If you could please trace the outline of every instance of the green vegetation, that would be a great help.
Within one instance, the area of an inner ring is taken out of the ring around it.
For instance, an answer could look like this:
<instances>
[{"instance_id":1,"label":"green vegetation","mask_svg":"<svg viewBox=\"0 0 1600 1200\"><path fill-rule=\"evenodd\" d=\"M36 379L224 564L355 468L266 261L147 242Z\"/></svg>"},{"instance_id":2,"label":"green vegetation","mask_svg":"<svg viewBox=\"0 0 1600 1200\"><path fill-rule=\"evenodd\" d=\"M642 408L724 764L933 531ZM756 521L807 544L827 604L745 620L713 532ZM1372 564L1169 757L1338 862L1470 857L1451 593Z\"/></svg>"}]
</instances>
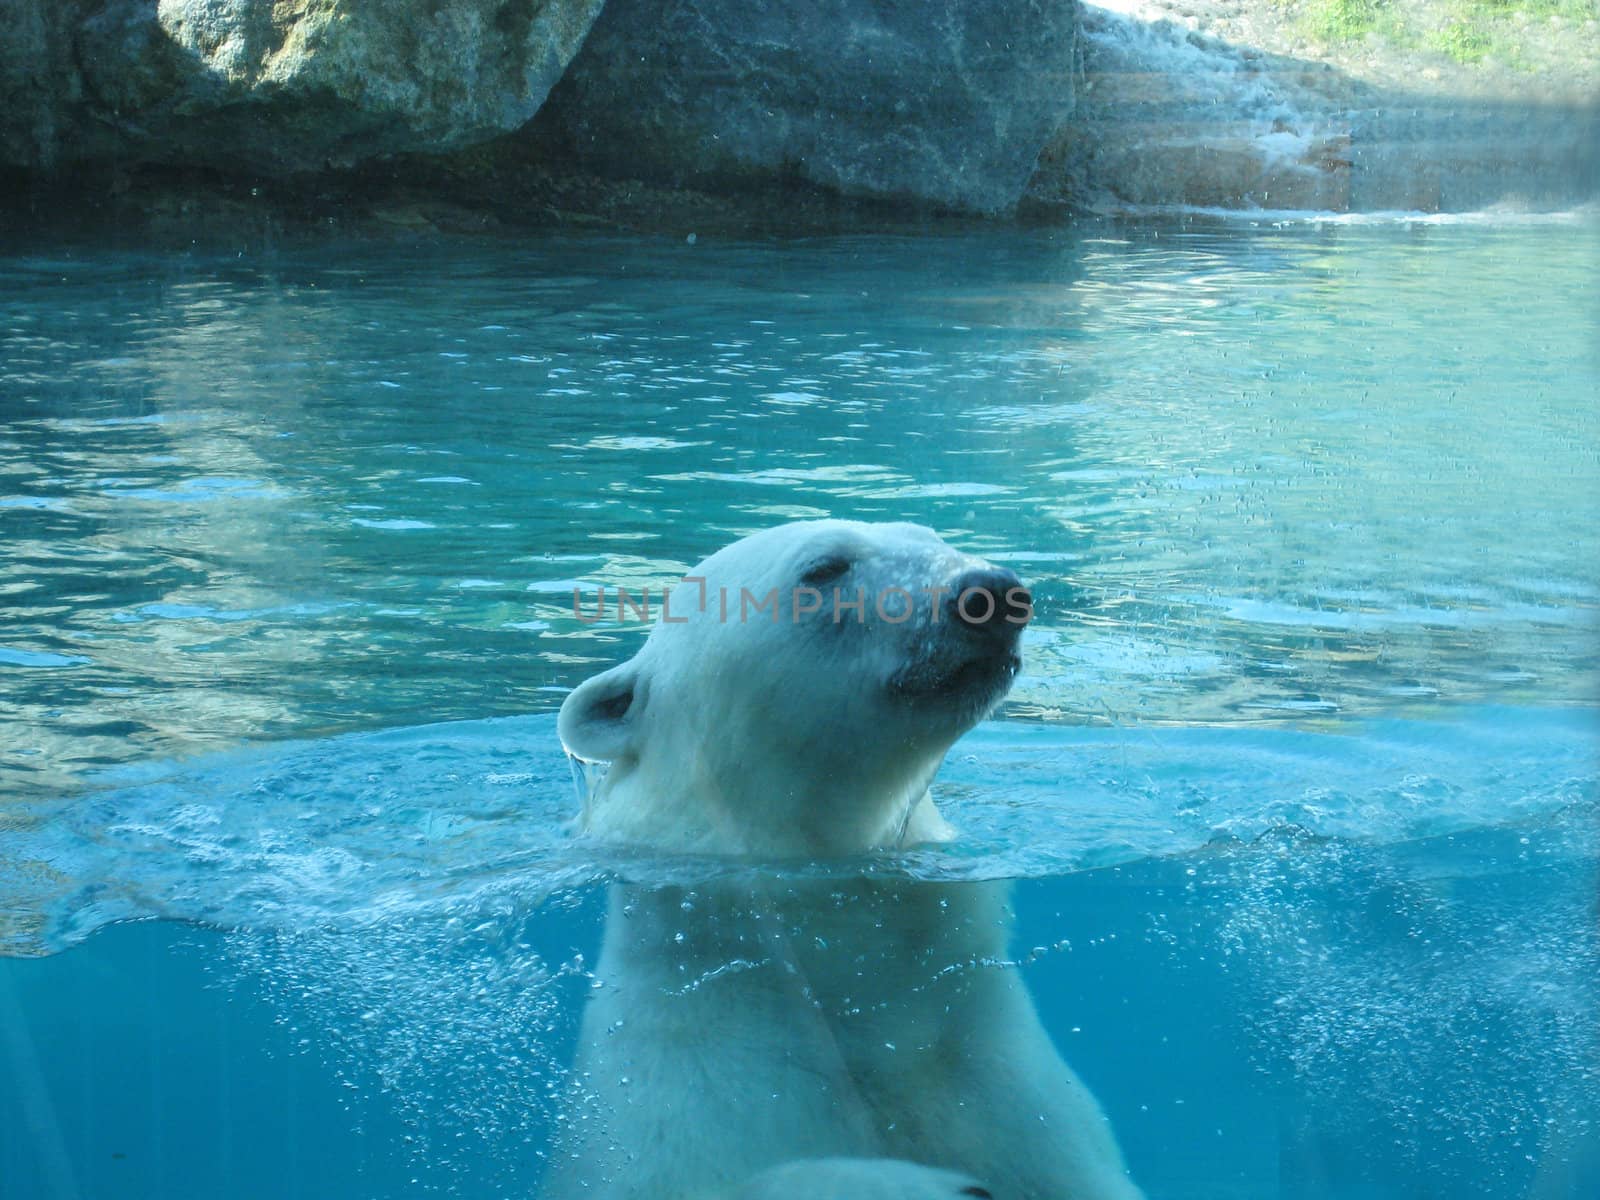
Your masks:
<instances>
[{"instance_id":1,"label":"green vegetation","mask_svg":"<svg viewBox=\"0 0 1600 1200\"><path fill-rule=\"evenodd\" d=\"M1308 35L1321 42L1336 43L1354 40L1376 30L1383 9L1387 7L1385 0L1310 0L1305 6L1301 21Z\"/></svg>"},{"instance_id":2,"label":"green vegetation","mask_svg":"<svg viewBox=\"0 0 1600 1200\"><path fill-rule=\"evenodd\" d=\"M1400 47L1433 49L1464 65L1492 58L1515 65L1521 62L1521 29L1532 22L1550 22L1553 18L1576 28L1600 17L1600 0L1445 0L1441 3L1409 3L1399 0L1275 0L1298 10L1298 23L1306 38L1329 46L1357 41L1375 33Z\"/></svg>"},{"instance_id":3,"label":"green vegetation","mask_svg":"<svg viewBox=\"0 0 1600 1200\"><path fill-rule=\"evenodd\" d=\"M1429 46L1442 52L1457 62L1467 64L1478 62L1489 55L1494 44L1490 34L1484 29L1470 24L1460 19L1452 18L1442 28L1429 32L1426 41Z\"/></svg>"}]
</instances>

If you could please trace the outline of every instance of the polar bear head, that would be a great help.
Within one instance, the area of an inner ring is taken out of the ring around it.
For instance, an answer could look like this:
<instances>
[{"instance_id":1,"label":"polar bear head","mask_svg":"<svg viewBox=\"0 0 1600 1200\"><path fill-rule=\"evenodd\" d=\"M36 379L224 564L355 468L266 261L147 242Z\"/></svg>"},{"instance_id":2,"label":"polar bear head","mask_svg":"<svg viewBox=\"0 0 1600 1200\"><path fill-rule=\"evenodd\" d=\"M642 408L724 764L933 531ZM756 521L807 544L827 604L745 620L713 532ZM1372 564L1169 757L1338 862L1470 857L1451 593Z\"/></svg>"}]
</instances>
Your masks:
<instances>
[{"instance_id":1,"label":"polar bear head","mask_svg":"<svg viewBox=\"0 0 1600 1200\"><path fill-rule=\"evenodd\" d=\"M706 559L669 593L647 642L633 659L582 684L562 704L559 737L574 758L610 764L587 800L583 826L590 834L654 847L725 854L836 856L949 836L927 794L927 785L952 742L993 708L1019 669L1018 637L1031 612L1030 596L1013 573L961 553L921 526L825 520L790 523L741 539Z\"/></svg>"}]
</instances>

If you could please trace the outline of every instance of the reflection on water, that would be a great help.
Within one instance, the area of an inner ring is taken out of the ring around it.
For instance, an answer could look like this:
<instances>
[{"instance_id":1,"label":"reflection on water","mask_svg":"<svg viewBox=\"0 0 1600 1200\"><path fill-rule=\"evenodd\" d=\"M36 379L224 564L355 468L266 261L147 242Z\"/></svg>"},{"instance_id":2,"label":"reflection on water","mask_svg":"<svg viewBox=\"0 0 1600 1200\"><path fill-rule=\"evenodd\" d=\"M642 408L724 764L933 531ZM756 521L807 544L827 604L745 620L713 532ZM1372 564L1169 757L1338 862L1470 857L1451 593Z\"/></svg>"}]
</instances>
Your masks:
<instances>
[{"instance_id":1,"label":"reflection on water","mask_svg":"<svg viewBox=\"0 0 1600 1200\"><path fill-rule=\"evenodd\" d=\"M9 705L2 783L7 794L54 794L104 765L274 737L554 708L564 687L635 649L643 627L574 621L570 587L662 585L715 546L781 519L820 515L923 521L962 548L1011 565L1031 582L1040 607L1012 714L1073 722L1262 721L1386 709L1413 700L1583 701L1594 696L1598 484L1592 228L1552 225L1124 229L720 246L595 239L277 258L266 265L117 256L10 260L0 279L1 694Z\"/></svg>"}]
</instances>

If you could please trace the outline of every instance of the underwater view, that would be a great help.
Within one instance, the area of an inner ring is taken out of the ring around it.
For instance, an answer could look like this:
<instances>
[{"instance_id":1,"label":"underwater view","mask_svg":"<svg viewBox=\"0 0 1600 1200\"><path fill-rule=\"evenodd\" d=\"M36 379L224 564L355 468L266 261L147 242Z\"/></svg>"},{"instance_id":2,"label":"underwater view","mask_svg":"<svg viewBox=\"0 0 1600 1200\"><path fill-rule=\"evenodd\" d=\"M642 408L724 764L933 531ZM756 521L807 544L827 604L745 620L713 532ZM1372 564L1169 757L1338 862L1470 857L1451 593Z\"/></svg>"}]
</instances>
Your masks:
<instances>
[{"instance_id":1,"label":"underwater view","mask_svg":"<svg viewBox=\"0 0 1600 1200\"><path fill-rule=\"evenodd\" d=\"M599 1078L612 941L649 918L705 934L688 995L762 966L728 950L746 887L879 913L920 901L994 915L1003 953L928 963L918 989L1003 977L1099 1109L1134 1186L1155 1197L1594 1197L1600 1175L1600 225L1582 211L1542 216L1102 216L1051 228L972 226L758 240L601 232L162 255L113 245L9 248L0 276L0 1196L34 1198L636 1195L579 1178L613 1106L670 1110L671 1080ZM639 652L655 618L615 604L617 589L658 597L720 546L781 523L827 517L924 524L951 546L1015 573L1033 596L1020 673L1000 707L955 745L932 785L952 840L844 860L749 863L605 846L573 832L591 783L564 755L555 714L574 687ZM716 1063L719 1032L683 1011L732 1107L757 1106L777 1086ZM846 954L872 980L870 934L844 928L795 954L814 980ZM905 996L860 1004L893 1053Z\"/></svg>"}]
</instances>

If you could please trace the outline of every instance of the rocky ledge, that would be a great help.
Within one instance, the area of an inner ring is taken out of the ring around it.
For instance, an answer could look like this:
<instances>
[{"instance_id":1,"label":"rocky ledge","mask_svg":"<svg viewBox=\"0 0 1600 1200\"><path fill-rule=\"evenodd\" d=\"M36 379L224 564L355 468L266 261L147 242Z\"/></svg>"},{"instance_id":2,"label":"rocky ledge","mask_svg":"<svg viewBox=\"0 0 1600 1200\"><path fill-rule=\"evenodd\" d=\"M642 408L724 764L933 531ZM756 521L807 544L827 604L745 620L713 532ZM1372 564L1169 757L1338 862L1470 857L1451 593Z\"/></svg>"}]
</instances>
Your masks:
<instances>
[{"instance_id":1,"label":"rocky ledge","mask_svg":"<svg viewBox=\"0 0 1600 1200\"><path fill-rule=\"evenodd\" d=\"M265 182L365 169L406 156L460 154L524 131L500 160L547 166L558 159L580 171L710 190L799 182L843 196L906 201L957 212L1004 215L1016 208L1041 149L1070 111L1077 8L1067 0L0 0L0 167L36 180L181 170Z\"/></svg>"},{"instance_id":2,"label":"rocky ledge","mask_svg":"<svg viewBox=\"0 0 1600 1200\"><path fill-rule=\"evenodd\" d=\"M84 216L186 234L344 225L418 232L585 220L668 229L825 227L938 213L994 217L1181 205L1305 209L1470 209L1505 203L1554 209L1584 202L1600 191L1599 25L1506 11L1500 0L1463 0L1446 15L1425 0L1353 5L1341 0L990 0L0 0L0 232ZM1592 12L1592 0L1525 0L1537 4Z\"/></svg>"},{"instance_id":3,"label":"rocky ledge","mask_svg":"<svg viewBox=\"0 0 1600 1200\"><path fill-rule=\"evenodd\" d=\"M1078 10L1072 0L611 0L537 123L573 161L609 175L630 171L673 183L718 189L766 179L792 179L846 196L906 200L949 210L997 216L1016 210L1042 148L1071 113Z\"/></svg>"},{"instance_id":4,"label":"rocky ledge","mask_svg":"<svg viewBox=\"0 0 1600 1200\"><path fill-rule=\"evenodd\" d=\"M86 163L162 163L277 174L342 168L401 152L440 152L471 146L519 128L534 116L582 43L604 0L94 0L0 0L0 160L17 169L56 173Z\"/></svg>"}]
</instances>

